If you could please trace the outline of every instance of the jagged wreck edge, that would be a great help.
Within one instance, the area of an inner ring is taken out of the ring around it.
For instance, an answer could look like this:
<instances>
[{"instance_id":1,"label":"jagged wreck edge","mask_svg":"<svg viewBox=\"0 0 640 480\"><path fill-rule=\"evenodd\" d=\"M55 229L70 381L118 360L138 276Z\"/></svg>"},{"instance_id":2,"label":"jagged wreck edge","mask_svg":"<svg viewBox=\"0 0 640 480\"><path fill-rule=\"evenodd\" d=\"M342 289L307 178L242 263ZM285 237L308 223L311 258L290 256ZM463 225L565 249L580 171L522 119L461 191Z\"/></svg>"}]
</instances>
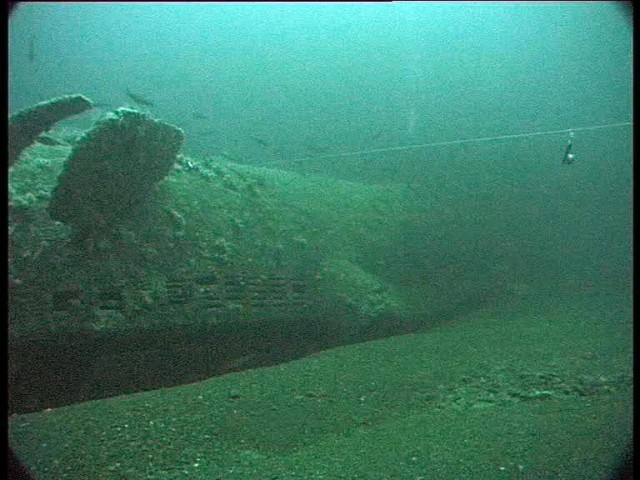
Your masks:
<instances>
[{"instance_id":1,"label":"jagged wreck edge","mask_svg":"<svg viewBox=\"0 0 640 480\"><path fill-rule=\"evenodd\" d=\"M19 157L20 153L34 142L40 134L52 128L56 122L90 109L94 106L89 98L79 94L75 94L54 98L34 105L10 116L8 128L8 156L9 166L12 166Z\"/></svg>"}]
</instances>

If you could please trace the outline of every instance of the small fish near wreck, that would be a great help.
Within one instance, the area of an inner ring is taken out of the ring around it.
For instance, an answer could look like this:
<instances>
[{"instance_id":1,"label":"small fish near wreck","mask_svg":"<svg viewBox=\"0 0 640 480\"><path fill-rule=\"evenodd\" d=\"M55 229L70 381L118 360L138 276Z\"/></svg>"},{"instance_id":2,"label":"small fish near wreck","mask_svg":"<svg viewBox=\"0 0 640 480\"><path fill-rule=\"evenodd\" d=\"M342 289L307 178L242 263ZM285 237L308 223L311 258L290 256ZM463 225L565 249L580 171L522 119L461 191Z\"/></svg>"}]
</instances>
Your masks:
<instances>
[{"instance_id":1,"label":"small fish near wreck","mask_svg":"<svg viewBox=\"0 0 640 480\"><path fill-rule=\"evenodd\" d=\"M270 145L270 143L262 138L259 137L254 135L252 135L249 137L253 140L258 144L263 147L269 147Z\"/></svg>"},{"instance_id":2,"label":"small fish near wreck","mask_svg":"<svg viewBox=\"0 0 640 480\"><path fill-rule=\"evenodd\" d=\"M127 88L125 91L126 95L135 103L140 106L145 106L152 107L156 106L154 105L156 104L140 95L132 92Z\"/></svg>"},{"instance_id":3,"label":"small fish near wreck","mask_svg":"<svg viewBox=\"0 0 640 480\"><path fill-rule=\"evenodd\" d=\"M200 112L194 112L192 115L193 118L199 120L209 120L212 119L208 116Z\"/></svg>"},{"instance_id":4,"label":"small fish near wreck","mask_svg":"<svg viewBox=\"0 0 640 480\"><path fill-rule=\"evenodd\" d=\"M29 48L27 57L29 62L30 63L34 63L36 59L35 37L33 34L30 38L29 43Z\"/></svg>"}]
</instances>

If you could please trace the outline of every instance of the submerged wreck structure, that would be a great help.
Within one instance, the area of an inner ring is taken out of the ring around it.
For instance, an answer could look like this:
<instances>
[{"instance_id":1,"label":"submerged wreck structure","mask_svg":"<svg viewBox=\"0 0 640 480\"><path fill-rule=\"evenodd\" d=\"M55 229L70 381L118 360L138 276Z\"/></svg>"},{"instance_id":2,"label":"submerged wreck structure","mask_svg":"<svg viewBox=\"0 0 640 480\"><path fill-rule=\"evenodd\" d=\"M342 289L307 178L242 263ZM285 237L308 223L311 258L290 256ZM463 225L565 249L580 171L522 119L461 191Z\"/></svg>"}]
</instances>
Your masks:
<instances>
[{"instance_id":1,"label":"submerged wreck structure","mask_svg":"<svg viewBox=\"0 0 640 480\"><path fill-rule=\"evenodd\" d=\"M144 203L154 187L170 173L184 139L183 132L178 128L150 117L145 114L131 109L121 108L111 113L97 124L76 142L53 191L48 210L51 217L73 227L75 234L83 238L101 236L113 230L120 220L130 217L138 207Z\"/></svg>"},{"instance_id":2,"label":"submerged wreck structure","mask_svg":"<svg viewBox=\"0 0 640 480\"><path fill-rule=\"evenodd\" d=\"M42 102L16 113L9 118L8 125L8 158L9 166L12 166L19 157L21 152L35 142L39 135L51 129L55 123L88 110L92 108L92 102L86 97L82 95L69 95Z\"/></svg>"},{"instance_id":3,"label":"submerged wreck structure","mask_svg":"<svg viewBox=\"0 0 640 480\"><path fill-rule=\"evenodd\" d=\"M394 241L389 234L411 215L403 215L403 193L392 189L316 180L281 171L238 165L222 158L192 159L179 154L185 134L178 128L136 110L120 108L105 116L72 145L27 145L35 133L14 140L16 155L23 154L10 170L10 411L21 413L113 395L191 382L229 371L278 363L334 346L409 331L413 309L383 275L378 260L388 255ZM77 96L62 103L66 112L79 111L89 104Z\"/></svg>"}]
</instances>

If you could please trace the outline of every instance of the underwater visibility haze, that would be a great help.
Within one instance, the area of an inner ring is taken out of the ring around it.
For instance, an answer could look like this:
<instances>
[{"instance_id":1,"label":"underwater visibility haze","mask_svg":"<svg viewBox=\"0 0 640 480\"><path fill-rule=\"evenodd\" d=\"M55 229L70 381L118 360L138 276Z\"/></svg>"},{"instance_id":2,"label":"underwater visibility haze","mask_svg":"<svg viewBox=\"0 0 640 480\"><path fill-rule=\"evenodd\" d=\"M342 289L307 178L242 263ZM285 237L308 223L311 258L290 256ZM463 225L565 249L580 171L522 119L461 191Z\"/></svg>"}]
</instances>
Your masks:
<instances>
[{"instance_id":1,"label":"underwater visibility haze","mask_svg":"<svg viewBox=\"0 0 640 480\"><path fill-rule=\"evenodd\" d=\"M632 28L630 3L616 2L421 2L413 3L23 3L9 18L9 254L9 443L26 470L36 479L606 479L624 475L632 454Z\"/></svg>"}]
</instances>

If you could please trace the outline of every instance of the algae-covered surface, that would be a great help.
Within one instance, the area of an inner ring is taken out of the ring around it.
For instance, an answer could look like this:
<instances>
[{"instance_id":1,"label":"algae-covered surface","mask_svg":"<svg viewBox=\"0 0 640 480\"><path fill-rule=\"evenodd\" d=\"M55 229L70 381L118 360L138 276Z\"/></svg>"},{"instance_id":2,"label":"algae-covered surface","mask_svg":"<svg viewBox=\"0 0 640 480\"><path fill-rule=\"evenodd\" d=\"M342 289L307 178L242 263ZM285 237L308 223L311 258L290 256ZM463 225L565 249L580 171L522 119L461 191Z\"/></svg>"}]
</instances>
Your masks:
<instances>
[{"instance_id":1,"label":"algae-covered surface","mask_svg":"<svg viewBox=\"0 0 640 480\"><path fill-rule=\"evenodd\" d=\"M563 296L539 291L506 303L488 305L452 322L424 332L333 349L288 364L236 373L189 385L73 405L32 414L13 416L10 420L10 442L38 479L472 479L601 479L611 472L631 441L632 334L630 298L625 294L599 294L595 291Z\"/></svg>"}]
</instances>

